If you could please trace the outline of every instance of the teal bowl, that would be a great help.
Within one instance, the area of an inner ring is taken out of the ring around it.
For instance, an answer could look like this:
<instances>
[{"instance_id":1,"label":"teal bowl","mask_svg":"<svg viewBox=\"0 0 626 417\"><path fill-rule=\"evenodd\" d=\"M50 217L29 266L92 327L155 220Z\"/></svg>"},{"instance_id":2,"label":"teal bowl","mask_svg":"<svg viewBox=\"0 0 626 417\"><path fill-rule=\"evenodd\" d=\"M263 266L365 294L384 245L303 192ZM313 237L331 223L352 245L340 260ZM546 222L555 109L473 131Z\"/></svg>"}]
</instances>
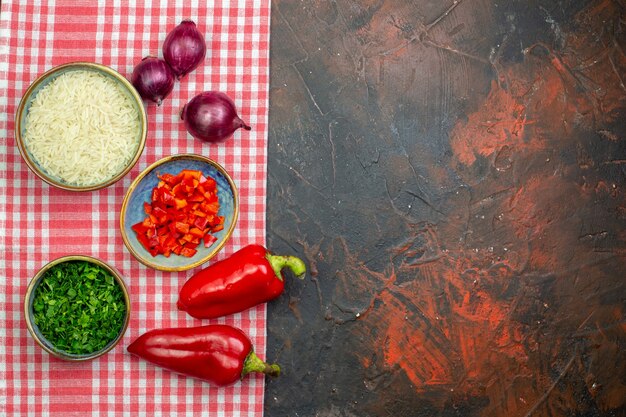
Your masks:
<instances>
[{"instance_id":1,"label":"teal bowl","mask_svg":"<svg viewBox=\"0 0 626 417\"><path fill-rule=\"evenodd\" d=\"M221 250L231 235L235 227L239 213L238 192L235 184L226 170L216 162L203 156L195 154L181 154L166 157L154 163L144 170L132 183L127 191L122 204L120 219L121 234L125 245L128 250L138 261L147 266L161 271L183 271L191 269L206 263ZM131 229L133 225L142 221L146 216L143 203L150 203L153 189L159 184L158 176L167 173L175 175L185 169L201 171L205 177L211 177L216 181L219 204L220 204L218 215L224 217L224 229L212 234L218 239L212 245L207 248L201 243L197 248L197 253L191 257L172 254L168 257L160 254L152 256L138 240L136 232Z\"/></svg>"}]
</instances>

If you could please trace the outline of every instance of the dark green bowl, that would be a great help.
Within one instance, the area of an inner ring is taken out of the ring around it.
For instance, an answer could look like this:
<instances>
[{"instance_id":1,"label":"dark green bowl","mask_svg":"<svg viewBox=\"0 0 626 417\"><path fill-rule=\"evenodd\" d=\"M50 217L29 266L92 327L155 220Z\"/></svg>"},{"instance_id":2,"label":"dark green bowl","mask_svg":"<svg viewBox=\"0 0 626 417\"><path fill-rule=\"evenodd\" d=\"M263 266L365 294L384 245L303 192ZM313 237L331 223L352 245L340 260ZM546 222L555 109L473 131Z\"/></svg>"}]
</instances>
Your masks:
<instances>
[{"instance_id":1,"label":"dark green bowl","mask_svg":"<svg viewBox=\"0 0 626 417\"><path fill-rule=\"evenodd\" d=\"M94 359L105 354L115 347L122 338L125 333L129 323L130 317L130 300L127 288L121 275L117 270L101 260L89 256L79 255L69 255L57 259L50 262L40 269L30 282L25 295L24 310L27 327L30 333L38 345L43 349L54 356L67 361L84 361ZM37 326L34 319L34 309L33 305L37 288L42 281L46 271L58 264L71 261L84 261L92 263L102 268L112 275L123 292L126 309L126 314L124 322L120 329L118 335L103 348L94 352L86 354L73 354L56 348L51 342L46 339Z\"/></svg>"}]
</instances>

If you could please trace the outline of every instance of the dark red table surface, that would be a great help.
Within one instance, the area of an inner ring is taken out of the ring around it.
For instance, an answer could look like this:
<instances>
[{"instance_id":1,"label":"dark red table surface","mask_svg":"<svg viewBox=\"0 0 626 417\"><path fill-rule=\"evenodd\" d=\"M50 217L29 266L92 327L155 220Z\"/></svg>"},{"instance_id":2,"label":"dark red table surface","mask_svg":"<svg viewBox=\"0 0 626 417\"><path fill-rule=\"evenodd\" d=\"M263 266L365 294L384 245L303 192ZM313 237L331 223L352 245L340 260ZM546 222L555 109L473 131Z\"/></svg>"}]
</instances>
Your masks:
<instances>
[{"instance_id":1,"label":"dark red table surface","mask_svg":"<svg viewBox=\"0 0 626 417\"><path fill-rule=\"evenodd\" d=\"M460 1L384 0L272 1L268 211L268 244L272 250L303 256L311 270L303 283L289 277L285 294L268 306L268 358L282 364L284 374L267 382L266 416L626 416L626 127L626 3L622 1L524 1L464 0Z\"/></svg>"}]
</instances>

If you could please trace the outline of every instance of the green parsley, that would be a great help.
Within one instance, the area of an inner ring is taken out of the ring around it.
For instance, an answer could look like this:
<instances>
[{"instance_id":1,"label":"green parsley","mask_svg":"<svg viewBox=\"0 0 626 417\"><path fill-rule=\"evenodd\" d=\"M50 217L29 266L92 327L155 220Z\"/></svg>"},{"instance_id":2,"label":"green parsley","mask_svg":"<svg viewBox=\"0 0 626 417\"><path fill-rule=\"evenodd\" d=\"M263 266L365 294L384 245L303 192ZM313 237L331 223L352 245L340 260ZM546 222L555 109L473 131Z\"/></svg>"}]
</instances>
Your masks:
<instances>
[{"instance_id":1,"label":"green parsley","mask_svg":"<svg viewBox=\"0 0 626 417\"><path fill-rule=\"evenodd\" d=\"M123 290L112 275L101 266L85 261L68 261L53 266L45 272L36 290L33 303L34 321L42 335L56 348L71 354L89 354L100 350L117 337L125 321L126 307Z\"/></svg>"}]
</instances>

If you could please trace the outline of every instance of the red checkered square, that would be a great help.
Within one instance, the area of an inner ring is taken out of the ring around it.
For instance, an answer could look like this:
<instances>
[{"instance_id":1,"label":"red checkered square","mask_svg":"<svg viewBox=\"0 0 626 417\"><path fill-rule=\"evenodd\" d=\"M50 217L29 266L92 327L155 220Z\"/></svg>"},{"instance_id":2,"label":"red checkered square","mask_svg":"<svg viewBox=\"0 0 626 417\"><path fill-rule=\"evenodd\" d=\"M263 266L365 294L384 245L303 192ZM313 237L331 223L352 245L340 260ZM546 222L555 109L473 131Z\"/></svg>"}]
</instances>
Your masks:
<instances>
[{"instance_id":1,"label":"red checkered square","mask_svg":"<svg viewBox=\"0 0 626 417\"><path fill-rule=\"evenodd\" d=\"M200 2L144 0L138 2L84 1L59 0L47 2L10 0L1 2L0 27L0 103L0 270L5 274L0 285L0 415L159 415L258 416L263 414L264 378L253 375L231 387L219 388L163 370L129 355L124 347L146 330L158 327L203 325L174 308L178 289L193 272L165 273L146 268L128 253L119 234L119 212L125 191L140 171L161 157L179 153L199 153L213 158L228 170L240 189L240 218L234 234L217 259L222 259L247 243L265 243L265 218L269 60L270 1L222 0ZM148 55L162 56L161 47L167 33L185 18L193 19L206 38L208 49L205 63L178 82L162 106L147 105L149 133L145 150L137 165L125 178L107 189L86 193L73 193L52 188L29 171L14 143L14 116L23 92L37 76L54 66L71 61L91 61L108 65L128 78L135 64ZM61 256L78 253L100 257L121 271L131 291L132 315L128 331L120 345L106 356L87 363L68 363L56 359L41 350L28 334L22 314L23 299L28 281L46 262ZM204 144L188 135L178 116L181 107L196 94L207 90L220 90L232 96L242 117L254 128L249 132L238 131L230 141L219 145ZM250 336L257 352L263 357L266 345L265 305L213 321L239 326Z\"/></svg>"}]
</instances>

